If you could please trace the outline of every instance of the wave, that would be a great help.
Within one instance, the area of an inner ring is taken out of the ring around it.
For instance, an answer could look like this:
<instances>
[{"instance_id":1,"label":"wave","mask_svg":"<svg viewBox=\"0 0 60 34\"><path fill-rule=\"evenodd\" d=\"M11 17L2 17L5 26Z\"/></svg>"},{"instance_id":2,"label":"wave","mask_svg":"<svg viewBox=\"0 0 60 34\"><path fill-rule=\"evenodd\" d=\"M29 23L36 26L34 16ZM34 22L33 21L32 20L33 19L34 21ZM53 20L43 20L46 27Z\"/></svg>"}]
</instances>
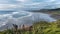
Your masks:
<instances>
[{"instance_id":1,"label":"wave","mask_svg":"<svg viewBox=\"0 0 60 34\"><path fill-rule=\"evenodd\" d=\"M16 11L18 12L13 12L10 14L8 14L0 15L1 17L0 18L0 22L1 26L0 24L0 30L6 29L7 25L9 28L13 26L11 25L14 24L20 25L25 24L32 25L32 23L40 21L45 21L50 22L55 21L57 20L51 17L50 16L52 15L41 13L35 13L23 11Z\"/></svg>"}]
</instances>

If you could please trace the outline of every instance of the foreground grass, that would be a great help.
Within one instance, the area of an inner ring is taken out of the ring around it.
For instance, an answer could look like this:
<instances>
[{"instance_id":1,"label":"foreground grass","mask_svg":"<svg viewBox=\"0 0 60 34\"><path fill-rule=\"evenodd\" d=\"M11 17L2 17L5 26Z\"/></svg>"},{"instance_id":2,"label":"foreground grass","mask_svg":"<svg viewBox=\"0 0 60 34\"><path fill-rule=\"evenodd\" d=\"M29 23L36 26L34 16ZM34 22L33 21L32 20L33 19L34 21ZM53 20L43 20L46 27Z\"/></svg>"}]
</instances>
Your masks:
<instances>
[{"instance_id":1,"label":"foreground grass","mask_svg":"<svg viewBox=\"0 0 60 34\"><path fill-rule=\"evenodd\" d=\"M0 34L60 34L60 20L59 20L55 22L50 22L52 23L48 22L42 21L35 23L32 25L33 27L31 31L29 31L18 29L15 31L12 29L8 29L0 32Z\"/></svg>"}]
</instances>

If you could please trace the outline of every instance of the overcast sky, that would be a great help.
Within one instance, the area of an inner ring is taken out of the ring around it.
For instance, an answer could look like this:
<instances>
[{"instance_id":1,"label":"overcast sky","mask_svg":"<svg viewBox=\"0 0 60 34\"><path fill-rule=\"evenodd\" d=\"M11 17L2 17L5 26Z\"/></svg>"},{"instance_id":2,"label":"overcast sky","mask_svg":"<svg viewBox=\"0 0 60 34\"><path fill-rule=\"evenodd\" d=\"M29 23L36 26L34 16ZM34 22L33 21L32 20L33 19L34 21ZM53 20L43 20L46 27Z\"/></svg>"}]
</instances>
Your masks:
<instances>
[{"instance_id":1,"label":"overcast sky","mask_svg":"<svg viewBox=\"0 0 60 34\"><path fill-rule=\"evenodd\" d=\"M45 9L50 8L48 9L53 8L60 8L60 0L0 0L0 10L9 10L22 9L42 9L47 8Z\"/></svg>"}]
</instances>

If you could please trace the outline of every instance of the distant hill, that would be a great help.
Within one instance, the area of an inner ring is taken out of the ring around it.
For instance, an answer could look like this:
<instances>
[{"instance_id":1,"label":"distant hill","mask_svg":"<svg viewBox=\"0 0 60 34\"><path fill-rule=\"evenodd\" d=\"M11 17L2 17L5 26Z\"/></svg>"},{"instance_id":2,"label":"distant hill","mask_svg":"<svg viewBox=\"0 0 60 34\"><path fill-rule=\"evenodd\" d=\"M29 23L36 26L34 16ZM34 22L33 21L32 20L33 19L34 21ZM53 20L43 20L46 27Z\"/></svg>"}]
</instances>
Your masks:
<instances>
[{"instance_id":1,"label":"distant hill","mask_svg":"<svg viewBox=\"0 0 60 34\"><path fill-rule=\"evenodd\" d=\"M55 8L57 9L45 9L35 10L30 11L32 12L42 12L53 11L60 11L60 8Z\"/></svg>"},{"instance_id":2,"label":"distant hill","mask_svg":"<svg viewBox=\"0 0 60 34\"><path fill-rule=\"evenodd\" d=\"M60 8L55 8L57 9L51 9L48 11L60 11Z\"/></svg>"}]
</instances>

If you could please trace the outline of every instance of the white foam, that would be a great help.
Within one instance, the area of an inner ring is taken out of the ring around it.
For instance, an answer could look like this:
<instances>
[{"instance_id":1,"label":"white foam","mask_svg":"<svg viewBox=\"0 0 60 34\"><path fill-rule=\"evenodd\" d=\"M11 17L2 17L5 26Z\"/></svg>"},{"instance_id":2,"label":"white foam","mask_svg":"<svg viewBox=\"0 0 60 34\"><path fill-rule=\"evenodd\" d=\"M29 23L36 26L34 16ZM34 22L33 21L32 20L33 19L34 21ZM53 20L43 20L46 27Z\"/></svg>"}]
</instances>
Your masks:
<instances>
[{"instance_id":1,"label":"white foam","mask_svg":"<svg viewBox=\"0 0 60 34\"><path fill-rule=\"evenodd\" d=\"M26 11L18 12L20 11L16 12L15 12L11 14L6 14L3 16L2 17L4 18L1 18L6 20L6 22L4 21L2 25L4 26L5 25L8 23L11 23L19 25L24 24L31 24L37 21L48 21L49 22L56 21L56 19L52 18L51 18L49 14L37 13L25 12ZM12 17L12 16L16 14L22 14L23 15L27 13L29 15L18 17L20 18L16 18ZM8 21L8 22L7 23L7 21Z\"/></svg>"}]
</instances>

